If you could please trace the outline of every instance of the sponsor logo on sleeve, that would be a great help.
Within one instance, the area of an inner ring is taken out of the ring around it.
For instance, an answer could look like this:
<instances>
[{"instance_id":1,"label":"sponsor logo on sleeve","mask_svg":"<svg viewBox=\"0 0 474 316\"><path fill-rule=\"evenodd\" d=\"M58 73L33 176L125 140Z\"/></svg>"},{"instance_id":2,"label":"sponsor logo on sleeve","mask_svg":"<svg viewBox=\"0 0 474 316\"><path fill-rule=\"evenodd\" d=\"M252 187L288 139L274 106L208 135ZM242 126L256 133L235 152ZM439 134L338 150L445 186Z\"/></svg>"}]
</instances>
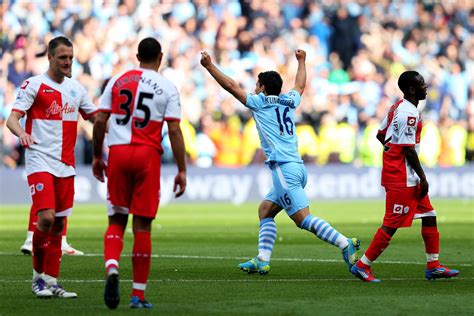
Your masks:
<instances>
[{"instance_id":1,"label":"sponsor logo on sleeve","mask_svg":"<svg viewBox=\"0 0 474 316\"><path fill-rule=\"evenodd\" d=\"M393 209L393 213L398 214L402 214L404 207L403 205L395 204L394 203Z\"/></svg>"},{"instance_id":2,"label":"sponsor logo on sleeve","mask_svg":"<svg viewBox=\"0 0 474 316\"><path fill-rule=\"evenodd\" d=\"M416 123L416 117L408 116L407 119L407 125L410 126L414 127Z\"/></svg>"},{"instance_id":3,"label":"sponsor logo on sleeve","mask_svg":"<svg viewBox=\"0 0 474 316\"><path fill-rule=\"evenodd\" d=\"M20 100L24 98L25 94L25 91L21 90L19 90L17 95L16 100Z\"/></svg>"},{"instance_id":4,"label":"sponsor logo on sleeve","mask_svg":"<svg viewBox=\"0 0 474 316\"><path fill-rule=\"evenodd\" d=\"M398 132L399 127L398 126L398 116L396 115L394 115L391 123L393 127L393 130L396 132Z\"/></svg>"},{"instance_id":5,"label":"sponsor logo on sleeve","mask_svg":"<svg viewBox=\"0 0 474 316\"><path fill-rule=\"evenodd\" d=\"M38 191L42 191L44 189L44 185L43 183L40 183L36 184L36 190Z\"/></svg>"},{"instance_id":6,"label":"sponsor logo on sleeve","mask_svg":"<svg viewBox=\"0 0 474 316\"><path fill-rule=\"evenodd\" d=\"M25 80L20 87L20 89L24 90L28 86L29 82L28 80Z\"/></svg>"}]
</instances>

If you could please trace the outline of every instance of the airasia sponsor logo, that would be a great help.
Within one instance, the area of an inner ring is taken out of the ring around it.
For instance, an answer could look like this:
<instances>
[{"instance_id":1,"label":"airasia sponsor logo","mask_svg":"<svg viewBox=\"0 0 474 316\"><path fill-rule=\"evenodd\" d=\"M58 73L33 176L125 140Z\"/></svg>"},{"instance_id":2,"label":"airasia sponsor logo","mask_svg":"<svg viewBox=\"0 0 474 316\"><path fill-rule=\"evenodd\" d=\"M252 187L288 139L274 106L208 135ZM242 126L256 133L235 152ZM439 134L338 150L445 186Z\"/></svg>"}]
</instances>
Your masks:
<instances>
[{"instance_id":1,"label":"airasia sponsor logo","mask_svg":"<svg viewBox=\"0 0 474 316\"><path fill-rule=\"evenodd\" d=\"M59 105L56 101L52 101L54 102L46 109L46 117L48 118L52 115L59 115L60 119L62 116L64 114L74 113L76 110L74 106L70 106L67 102L64 106Z\"/></svg>"},{"instance_id":2,"label":"airasia sponsor logo","mask_svg":"<svg viewBox=\"0 0 474 316\"><path fill-rule=\"evenodd\" d=\"M74 113L76 110L77 109L73 106L71 106L67 103L63 106L63 110L62 113L65 114Z\"/></svg>"},{"instance_id":3,"label":"airasia sponsor logo","mask_svg":"<svg viewBox=\"0 0 474 316\"><path fill-rule=\"evenodd\" d=\"M24 90L28 86L29 82L28 80L25 80L20 87L20 89Z\"/></svg>"}]
</instances>

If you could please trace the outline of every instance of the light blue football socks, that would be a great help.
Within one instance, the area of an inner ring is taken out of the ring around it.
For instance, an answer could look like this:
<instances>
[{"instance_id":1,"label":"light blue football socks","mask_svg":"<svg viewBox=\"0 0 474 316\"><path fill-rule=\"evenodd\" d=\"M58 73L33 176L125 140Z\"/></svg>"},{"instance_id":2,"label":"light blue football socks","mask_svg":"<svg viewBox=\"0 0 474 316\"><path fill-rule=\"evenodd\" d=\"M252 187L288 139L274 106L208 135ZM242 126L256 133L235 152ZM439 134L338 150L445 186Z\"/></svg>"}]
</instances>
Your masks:
<instances>
[{"instance_id":1,"label":"light blue football socks","mask_svg":"<svg viewBox=\"0 0 474 316\"><path fill-rule=\"evenodd\" d=\"M302 221L301 228L311 232L317 236L320 239L340 248L342 250L346 248L349 244L347 238L335 229L328 223L324 220L310 214Z\"/></svg>"}]
</instances>

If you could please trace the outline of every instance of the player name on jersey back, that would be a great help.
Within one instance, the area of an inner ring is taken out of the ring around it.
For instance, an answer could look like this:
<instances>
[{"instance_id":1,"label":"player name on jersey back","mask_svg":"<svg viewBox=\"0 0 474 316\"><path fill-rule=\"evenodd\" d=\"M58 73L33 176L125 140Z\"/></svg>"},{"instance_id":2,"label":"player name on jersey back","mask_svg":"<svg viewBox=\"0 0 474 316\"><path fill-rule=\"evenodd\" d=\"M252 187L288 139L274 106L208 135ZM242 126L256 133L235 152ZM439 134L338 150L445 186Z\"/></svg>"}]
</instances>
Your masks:
<instances>
[{"instance_id":1,"label":"player name on jersey back","mask_svg":"<svg viewBox=\"0 0 474 316\"><path fill-rule=\"evenodd\" d=\"M124 72L112 78L107 85L100 100L99 111L110 112L108 145L143 145L152 146L162 153L161 142L163 121L180 120L181 115L180 108L179 94L173 83L155 71L141 68Z\"/></svg>"}]
</instances>

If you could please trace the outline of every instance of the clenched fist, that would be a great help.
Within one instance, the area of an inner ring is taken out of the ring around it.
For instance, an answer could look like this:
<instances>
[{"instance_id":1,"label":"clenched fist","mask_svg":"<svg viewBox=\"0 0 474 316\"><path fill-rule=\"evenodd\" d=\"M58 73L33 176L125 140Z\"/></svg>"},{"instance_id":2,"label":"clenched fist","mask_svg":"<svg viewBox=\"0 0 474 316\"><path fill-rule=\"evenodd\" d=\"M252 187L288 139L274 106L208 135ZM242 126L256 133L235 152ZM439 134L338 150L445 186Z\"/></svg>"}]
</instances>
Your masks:
<instances>
[{"instance_id":1,"label":"clenched fist","mask_svg":"<svg viewBox=\"0 0 474 316\"><path fill-rule=\"evenodd\" d=\"M210 66L212 63L212 61L210 56L206 51L202 51L204 52L201 52L201 58L200 62L202 66L206 68Z\"/></svg>"},{"instance_id":2,"label":"clenched fist","mask_svg":"<svg viewBox=\"0 0 474 316\"><path fill-rule=\"evenodd\" d=\"M298 61L305 61L306 56L306 52L304 50L298 49L296 50L295 51L295 56Z\"/></svg>"}]
</instances>

